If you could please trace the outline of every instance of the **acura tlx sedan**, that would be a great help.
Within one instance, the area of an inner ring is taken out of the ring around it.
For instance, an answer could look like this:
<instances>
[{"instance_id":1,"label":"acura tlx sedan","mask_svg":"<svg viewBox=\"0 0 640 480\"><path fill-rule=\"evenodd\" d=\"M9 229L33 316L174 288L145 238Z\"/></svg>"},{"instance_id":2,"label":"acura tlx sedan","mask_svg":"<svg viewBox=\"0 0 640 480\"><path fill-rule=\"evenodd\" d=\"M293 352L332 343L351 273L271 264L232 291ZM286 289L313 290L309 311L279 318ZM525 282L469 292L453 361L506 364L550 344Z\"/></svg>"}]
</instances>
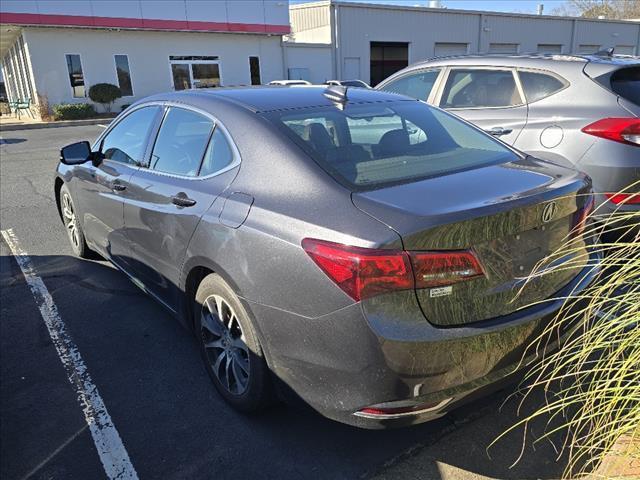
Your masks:
<instances>
[{"instance_id":1,"label":"acura tlx sedan","mask_svg":"<svg viewBox=\"0 0 640 480\"><path fill-rule=\"evenodd\" d=\"M450 114L411 98L374 90L311 86L297 88L265 87L167 93L141 100L119 115L93 145L83 141L63 148L55 180L55 194L74 252L82 257L94 251L109 260L195 332L210 378L226 401L240 411L252 411L268 405L274 396L300 399L328 418L367 428L408 425L436 418L473 397L488 392L517 368L529 343L562 305L561 298L578 292L590 282L598 262L582 232L592 203L588 177L574 170L526 156ZM577 267L575 262L527 282L523 281L541 258L555 250L569 235L578 243L573 253L594 260Z\"/></svg>"}]
</instances>

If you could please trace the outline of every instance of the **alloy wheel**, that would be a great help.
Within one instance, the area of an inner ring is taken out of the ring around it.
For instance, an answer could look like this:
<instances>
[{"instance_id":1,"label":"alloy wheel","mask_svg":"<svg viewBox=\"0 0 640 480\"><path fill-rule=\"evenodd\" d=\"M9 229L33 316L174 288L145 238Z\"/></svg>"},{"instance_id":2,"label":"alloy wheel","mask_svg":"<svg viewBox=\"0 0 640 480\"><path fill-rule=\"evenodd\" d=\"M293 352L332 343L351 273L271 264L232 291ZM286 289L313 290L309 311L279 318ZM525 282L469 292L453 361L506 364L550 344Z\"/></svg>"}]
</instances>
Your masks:
<instances>
[{"instance_id":1,"label":"alloy wheel","mask_svg":"<svg viewBox=\"0 0 640 480\"><path fill-rule=\"evenodd\" d=\"M62 214L69 238L74 248L79 250L80 246L80 233L78 229L78 225L72 201L68 193L64 193L62 199Z\"/></svg>"},{"instance_id":2,"label":"alloy wheel","mask_svg":"<svg viewBox=\"0 0 640 480\"><path fill-rule=\"evenodd\" d=\"M222 386L230 393L234 395L242 395L247 389L249 382L249 349L246 344L244 332L232 307L220 295L210 295L203 303L201 313L201 334L206 356L214 374Z\"/></svg>"}]
</instances>

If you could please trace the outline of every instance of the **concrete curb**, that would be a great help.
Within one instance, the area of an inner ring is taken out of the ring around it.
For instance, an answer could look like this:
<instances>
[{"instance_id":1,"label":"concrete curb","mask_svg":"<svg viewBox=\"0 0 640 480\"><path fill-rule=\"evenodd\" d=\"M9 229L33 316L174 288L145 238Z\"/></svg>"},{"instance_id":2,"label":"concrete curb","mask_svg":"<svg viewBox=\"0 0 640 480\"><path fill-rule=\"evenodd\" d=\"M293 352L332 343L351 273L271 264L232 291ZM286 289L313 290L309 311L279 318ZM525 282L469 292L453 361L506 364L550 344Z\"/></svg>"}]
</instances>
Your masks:
<instances>
[{"instance_id":1,"label":"concrete curb","mask_svg":"<svg viewBox=\"0 0 640 480\"><path fill-rule=\"evenodd\" d=\"M102 124L107 125L113 120L113 117L109 117L105 118L100 118L77 120L73 120L49 122L33 123L0 125L0 132L10 131L25 130L48 128L53 128L69 126L81 126Z\"/></svg>"}]
</instances>

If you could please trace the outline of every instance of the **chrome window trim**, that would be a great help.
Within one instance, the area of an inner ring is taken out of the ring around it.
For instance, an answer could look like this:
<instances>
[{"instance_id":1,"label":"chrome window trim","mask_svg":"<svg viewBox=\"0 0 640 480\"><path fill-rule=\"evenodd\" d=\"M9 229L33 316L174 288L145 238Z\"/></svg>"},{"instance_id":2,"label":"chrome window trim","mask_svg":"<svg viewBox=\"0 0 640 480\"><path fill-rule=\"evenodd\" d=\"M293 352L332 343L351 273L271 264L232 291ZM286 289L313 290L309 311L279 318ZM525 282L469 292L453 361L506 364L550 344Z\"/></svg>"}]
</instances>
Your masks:
<instances>
[{"instance_id":1,"label":"chrome window trim","mask_svg":"<svg viewBox=\"0 0 640 480\"><path fill-rule=\"evenodd\" d=\"M446 78L442 80L441 88L436 99L439 108L454 112L457 111L480 110L503 110L523 107L527 105L526 98L520 84L519 78L516 74L516 67L504 66L477 66L479 65L467 66L449 65L446 74ZM456 70L474 70L497 71L510 71L519 94L521 102L515 105L497 106L457 107L447 107L442 104L444 92L449 78L452 73L455 73Z\"/></svg>"},{"instance_id":2,"label":"chrome window trim","mask_svg":"<svg viewBox=\"0 0 640 480\"><path fill-rule=\"evenodd\" d=\"M103 140L113 128L132 113L142 108L152 106L158 106L164 109L158 130L153 138L150 138L145 151L150 147L150 154L152 153L165 115L170 107L185 109L203 115L211 120L213 124L207 143L207 150L212 137L216 129L220 128L225 136L231 148L233 155L233 160L230 164L223 168L205 176L189 176L181 175L155 170L146 165L136 165L139 169L151 172L155 174L172 178L176 178L188 180L207 180L220 175L239 166L241 162L241 158L240 153L228 130L218 118L206 111L197 107L174 101L151 101L131 107L124 116L114 123L100 135L92 147L93 152L95 145L102 145ZM206 148L201 163L201 165L206 153Z\"/></svg>"},{"instance_id":3,"label":"chrome window trim","mask_svg":"<svg viewBox=\"0 0 640 480\"><path fill-rule=\"evenodd\" d=\"M525 99L527 105L533 104L551 97L565 90L571 86L571 84L568 80L552 71L537 68L525 67L516 67L516 70L518 81L521 85L520 72L525 72L536 73L550 76L560 81L564 86L560 89L555 91L549 95L543 97L531 102L529 102L524 91L524 87L522 84L522 94Z\"/></svg>"}]
</instances>

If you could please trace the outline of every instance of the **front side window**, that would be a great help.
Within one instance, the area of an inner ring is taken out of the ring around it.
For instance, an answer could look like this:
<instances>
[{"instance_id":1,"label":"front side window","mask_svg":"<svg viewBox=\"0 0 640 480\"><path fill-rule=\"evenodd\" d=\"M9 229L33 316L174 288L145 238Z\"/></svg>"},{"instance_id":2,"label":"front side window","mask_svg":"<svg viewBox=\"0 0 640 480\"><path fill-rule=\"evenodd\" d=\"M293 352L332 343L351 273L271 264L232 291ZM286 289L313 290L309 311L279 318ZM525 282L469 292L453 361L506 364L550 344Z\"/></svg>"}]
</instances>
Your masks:
<instances>
[{"instance_id":1,"label":"front side window","mask_svg":"<svg viewBox=\"0 0 640 480\"><path fill-rule=\"evenodd\" d=\"M70 84L74 98L78 98L85 97L85 89L84 78L80 55L74 54L66 54L66 61Z\"/></svg>"},{"instance_id":2,"label":"front side window","mask_svg":"<svg viewBox=\"0 0 640 480\"><path fill-rule=\"evenodd\" d=\"M415 181L419 179L447 174L462 170L516 160L517 156L499 142L452 116L416 100L385 103L345 105L344 111L332 106L311 108L296 112L284 111L265 114L332 176L342 183L356 190L375 188L385 185Z\"/></svg>"},{"instance_id":3,"label":"front side window","mask_svg":"<svg viewBox=\"0 0 640 480\"><path fill-rule=\"evenodd\" d=\"M445 87L440 106L444 108L467 108L490 107L505 107L518 105L522 103L514 78L513 73L509 70L495 70L461 69L451 71Z\"/></svg>"},{"instance_id":4,"label":"front side window","mask_svg":"<svg viewBox=\"0 0 640 480\"><path fill-rule=\"evenodd\" d=\"M123 96L133 96L133 92L128 56L126 55L115 55L116 75L117 73L118 84Z\"/></svg>"},{"instance_id":5,"label":"front side window","mask_svg":"<svg viewBox=\"0 0 640 480\"><path fill-rule=\"evenodd\" d=\"M165 116L154 146L151 158L150 168L162 172L184 176L197 176L213 127L213 121L202 114L176 107L171 107Z\"/></svg>"},{"instance_id":6,"label":"front side window","mask_svg":"<svg viewBox=\"0 0 640 480\"><path fill-rule=\"evenodd\" d=\"M141 108L129 114L122 120L115 125L102 141L101 151L105 159L131 164L138 164L142 163L148 136L160 107L156 106L150 106Z\"/></svg>"},{"instance_id":7,"label":"front side window","mask_svg":"<svg viewBox=\"0 0 640 480\"><path fill-rule=\"evenodd\" d=\"M426 101L428 98L441 70L436 69L407 75L392 81L388 83L380 89L389 92L406 95L421 100Z\"/></svg>"},{"instance_id":8,"label":"front side window","mask_svg":"<svg viewBox=\"0 0 640 480\"><path fill-rule=\"evenodd\" d=\"M534 72L520 71L519 75L527 102L531 103L547 97L564 88L566 84L552 75Z\"/></svg>"}]
</instances>

